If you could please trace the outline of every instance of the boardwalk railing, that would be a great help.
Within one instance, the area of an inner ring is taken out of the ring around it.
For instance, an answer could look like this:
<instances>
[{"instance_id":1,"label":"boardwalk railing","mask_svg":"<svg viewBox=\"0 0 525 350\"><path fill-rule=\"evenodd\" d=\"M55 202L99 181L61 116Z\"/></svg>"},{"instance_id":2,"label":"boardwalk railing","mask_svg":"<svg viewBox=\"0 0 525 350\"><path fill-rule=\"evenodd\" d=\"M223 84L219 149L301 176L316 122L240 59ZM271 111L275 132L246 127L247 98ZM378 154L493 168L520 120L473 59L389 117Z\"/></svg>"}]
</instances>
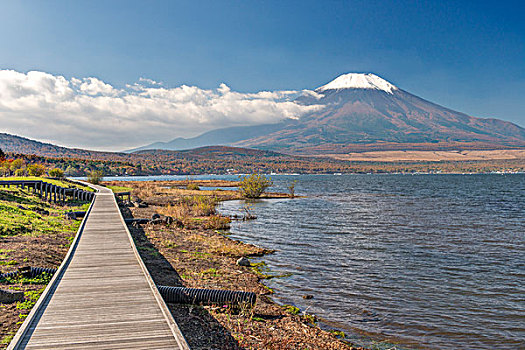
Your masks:
<instances>
[{"instance_id":1,"label":"boardwalk railing","mask_svg":"<svg viewBox=\"0 0 525 350\"><path fill-rule=\"evenodd\" d=\"M7 187L14 186L31 189L42 198L47 201L57 203L65 203L68 197L74 200L91 202L95 196L94 192L86 191L78 188L62 187L54 184L39 180L0 180L0 186Z\"/></svg>"},{"instance_id":2,"label":"boardwalk railing","mask_svg":"<svg viewBox=\"0 0 525 350\"><path fill-rule=\"evenodd\" d=\"M95 201L92 201L90 206L83 219L75 237L66 256L41 295L33 307L23 323L11 341L6 350L16 350L25 348L26 342L24 342L24 338L33 331L41 317L43 310L50 300L57 288L66 270L70 263L77 248L79 240L85 227L88 216L92 209Z\"/></svg>"}]
</instances>

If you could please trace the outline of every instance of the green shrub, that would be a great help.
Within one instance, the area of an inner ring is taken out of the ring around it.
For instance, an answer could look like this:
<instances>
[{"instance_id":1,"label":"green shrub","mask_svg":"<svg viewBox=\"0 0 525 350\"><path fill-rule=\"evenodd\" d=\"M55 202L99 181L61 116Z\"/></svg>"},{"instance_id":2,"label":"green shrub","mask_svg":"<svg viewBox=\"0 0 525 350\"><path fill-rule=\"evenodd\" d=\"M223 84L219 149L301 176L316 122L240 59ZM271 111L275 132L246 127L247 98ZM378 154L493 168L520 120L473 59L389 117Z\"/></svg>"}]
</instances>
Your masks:
<instances>
[{"instance_id":1,"label":"green shrub","mask_svg":"<svg viewBox=\"0 0 525 350\"><path fill-rule=\"evenodd\" d=\"M273 185L271 178L263 175L257 174L251 174L251 175L240 177L239 190L242 196L248 198L259 198L265 191L269 187Z\"/></svg>"},{"instance_id":2,"label":"green shrub","mask_svg":"<svg viewBox=\"0 0 525 350\"><path fill-rule=\"evenodd\" d=\"M46 168L41 164L31 164L27 167L27 171L30 176L35 176L39 177L46 173Z\"/></svg>"},{"instance_id":3,"label":"green shrub","mask_svg":"<svg viewBox=\"0 0 525 350\"><path fill-rule=\"evenodd\" d=\"M230 227L231 219L228 217L226 217L218 215L212 215L207 222L206 227L210 229L219 230L229 229Z\"/></svg>"},{"instance_id":4,"label":"green shrub","mask_svg":"<svg viewBox=\"0 0 525 350\"><path fill-rule=\"evenodd\" d=\"M88 174L87 181L93 184L99 184L102 180L103 182L103 172L99 170L96 170L92 171Z\"/></svg>"},{"instance_id":5,"label":"green shrub","mask_svg":"<svg viewBox=\"0 0 525 350\"><path fill-rule=\"evenodd\" d=\"M12 161L10 166L12 171L16 171L17 169L21 169L21 168L25 167L25 163L23 159L16 159Z\"/></svg>"},{"instance_id":6,"label":"green shrub","mask_svg":"<svg viewBox=\"0 0 525 350\"><path fill-rule=\"evenodd\" d=\"M54 168L48 171L49 175L49 176L55 178L63 178L64 176L64 171L62 169L58 168Z\"/></svg>"},{"instance_id":7,"label":"green shrub","mask_svg":"<svg viewBox=\"0 0 525 350\"><path fill-rule=\"evenodd\" d=\"M200 186L199 188L198 184L194 183L189 183L186 187L187 190L200 190Z\"/></svg>"},{"instance_id":8,"label":"green shrub","mask_svg":"<svg viewBox=\"0 0 525 350\"><path fill-rule=\"evenodd\" d=\"M25 171L27 170L22 168L20 169L16 169L14 175L18 177L21 177L26 176L27 171Z\"/></svg>"}]
</instances>

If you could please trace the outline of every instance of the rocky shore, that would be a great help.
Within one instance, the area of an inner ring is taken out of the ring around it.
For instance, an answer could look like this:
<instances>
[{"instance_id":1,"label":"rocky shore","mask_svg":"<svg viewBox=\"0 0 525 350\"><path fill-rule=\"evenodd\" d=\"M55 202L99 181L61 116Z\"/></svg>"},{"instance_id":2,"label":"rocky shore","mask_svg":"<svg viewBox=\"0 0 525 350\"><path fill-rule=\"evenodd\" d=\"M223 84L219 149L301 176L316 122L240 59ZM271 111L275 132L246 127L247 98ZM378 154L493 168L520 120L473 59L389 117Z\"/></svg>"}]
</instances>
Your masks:
<instances>
[{"instance_id":1,"label":"rocky shore","mask_svg":"<svg viewBox=\"0 0 525 350\"><path fill-rule=\"evenodd\" d=\"M223 305L205 306L168 304L181 329L192 349L358 349L345 340L342 332L329 332L318 327L316 317L289 305L278 305L270 299L273 291L263 284L264 279L278 277L265 270L263 263L255 264L250 261L250 257L262 256L272 252L263 248L231 239L227 237L230 219L216 214L215 207L221 200L242 199L237 191L227 189L236 186L236 182L222 181L188 181L127 182L110 182L104 183L116 191L131 191L132 202L121 201L121 209L126 219L150 219L146 220L128 220L128 225L143 259L156 283L162 285L245 291L257 293L257 302L253 308L234 308ZM266 197L288 197L281 193L269 193ZM249 212L234 219L243 219Z\"/></svg>"}]
</instances>

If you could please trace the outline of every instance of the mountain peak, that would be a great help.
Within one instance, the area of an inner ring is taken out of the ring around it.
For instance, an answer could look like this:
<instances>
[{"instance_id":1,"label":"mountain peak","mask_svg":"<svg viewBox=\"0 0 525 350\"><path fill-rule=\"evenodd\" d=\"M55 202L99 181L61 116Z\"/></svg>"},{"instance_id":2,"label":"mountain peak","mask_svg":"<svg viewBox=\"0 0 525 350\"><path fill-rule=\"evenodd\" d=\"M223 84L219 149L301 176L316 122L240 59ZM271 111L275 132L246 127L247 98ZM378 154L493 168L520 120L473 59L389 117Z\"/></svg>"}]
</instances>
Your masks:
<instances>
[{"instance_id":1,"label":"mountain peak","mask_svg":"<svg viewBox=\"0 0 525 350\"><path fill-rule=\"evenodd\" d=\"M341 75L327 84L320 87L315 90L320 91L330 90L349 89L372 89L381 90L391 94L393 93L393 90L397 90L398 88L392 84L378 76L371 73L366 74L364 73L349 73Z\"/></svg>"}]
</instances>

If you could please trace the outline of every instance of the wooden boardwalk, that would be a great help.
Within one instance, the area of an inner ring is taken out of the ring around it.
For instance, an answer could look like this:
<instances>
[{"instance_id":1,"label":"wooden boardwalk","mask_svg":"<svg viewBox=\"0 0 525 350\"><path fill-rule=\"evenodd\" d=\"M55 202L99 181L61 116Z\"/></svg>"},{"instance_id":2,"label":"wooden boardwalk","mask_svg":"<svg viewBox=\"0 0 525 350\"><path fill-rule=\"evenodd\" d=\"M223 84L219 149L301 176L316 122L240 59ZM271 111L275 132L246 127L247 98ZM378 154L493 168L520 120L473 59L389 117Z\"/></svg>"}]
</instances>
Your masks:
<instances>
[{"instance_id":1,"label":"wooden boardwalk","mask_svg":"<svg viewBox=\"0 0 525 350\"><path fill-rule=\"evenodd\" d=\"M189 349L187 344L158 291L137 252L111 191L102 187L95 187L99 190L89 211L65 260L7 349Z\"/></svg>"}]
</instances>

